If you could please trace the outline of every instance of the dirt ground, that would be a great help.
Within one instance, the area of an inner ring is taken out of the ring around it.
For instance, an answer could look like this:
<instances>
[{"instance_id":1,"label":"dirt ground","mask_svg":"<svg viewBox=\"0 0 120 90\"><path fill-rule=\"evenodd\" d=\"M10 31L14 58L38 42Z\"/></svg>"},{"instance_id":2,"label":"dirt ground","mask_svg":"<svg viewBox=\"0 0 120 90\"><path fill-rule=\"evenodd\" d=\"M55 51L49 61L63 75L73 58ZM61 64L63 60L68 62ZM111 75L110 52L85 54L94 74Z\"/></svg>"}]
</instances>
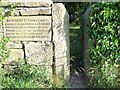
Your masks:
<instances>
[{"instance_id":1,"label":"dirt ground","mask_svg":"<svg viewBox=\"0 0 120 90\"><path fill-rule=\"evenodd\" d=\"M87 84L85 76L83 71L81 70L71 70L70 77L70 88L87 88Z\"/></svg>"}]
</instances>

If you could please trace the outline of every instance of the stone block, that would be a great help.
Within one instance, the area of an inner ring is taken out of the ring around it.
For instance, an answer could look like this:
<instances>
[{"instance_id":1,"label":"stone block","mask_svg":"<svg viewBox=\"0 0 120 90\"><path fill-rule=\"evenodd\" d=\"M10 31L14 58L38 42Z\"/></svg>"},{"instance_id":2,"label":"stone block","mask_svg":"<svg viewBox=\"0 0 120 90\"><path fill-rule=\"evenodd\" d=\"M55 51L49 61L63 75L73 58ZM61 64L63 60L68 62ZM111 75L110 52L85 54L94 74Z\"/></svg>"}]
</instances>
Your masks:
<instances>
[{"instance_id":1,"label":"stone block","mask_svg":"<svg viewBox=\"0 0 120 90\"><path fill-rule=\"evenodd\" d=\"M13 60L14 61L18 59L23 59L24 58L24 54L23 49L10 49L10 54L8 58L6 59L4 63L6 64L10 64Z\"/></svg>"},{"instance_id":2,"label":"stone block","mask_svg":"<svg viewBox=\"0 0 120 90\"><path fill-rule=\"evenodd\" d=\"M23 47L24 46L20 43L11 42L7 43L7 48L12 49L22 49Z\"/></svg>"},{"instance_id":3,"label":"stone block","mask_svg":"<svg viewBox=\"0 0 120 90\"><path fill-rule=\"evenodd\" d=\"M40 7L38 8L17 8L17 9L14 13L14 15L20 16L20 15L24 16L25 15L36 15L47 14L51 14L51 7Z\"/></svg>"},{"instance_id":4,"label":"stone block","mask_svg":"<svg viewBox=\"0 0 120 90\"><path fill-rule=\"evenodd\" d=\"M52 44L50 43L39 43L31 42L27 44L25 44L25 52L27 63L35 65L40 65L46 68L47 71L51 74L52 74L52 69L51 64L52 66L53 57Z\"/></svg>"},{"instance_id":5,"label":"stone block","mask_svg":"<svg viewBox=\"0 0 120 90\"><path fill-rule=\"evenodd\" d=\"M55 45L55 58L56 74L58 75L62 75L63 78L67 80L69 80L69 76L70 74L69 75L70 70L69 72L70 68L69 69L70 65L70 54L69 50L70 52L69 47L69 16L63 4L59 3L54 3L52 7L52 13L53 17L52 15L53 23L53 41Z\"/></svg>"},{"instance_id":6,"label":"stone block","mask_svg":"<svg viewBox=\"0 0 120 90\"><path fill-rule=\"evenodd\" d=\"M1 0L2 2L0 5L1 6L6 6L12 4L12 3L16 3L18 5L16 6L21 6L34 7L39 7L37 6L41 7L40 6L44 7L48 7L51 6L52 2L52 0Z\"/></svg>"},{"instance_id":7,"label":"stone block","mask_svg":"<svg viewBox=\"0 0 120 90\"><path fill-rule=\"evenodd\" d=\"M28 42L30 43L26 43L25 46L25 52L27 63L34 65L38 65L39 67L39 65L45 67L47 72L48 72L48 74L52 75L52 66L53 56L52 43L48 42L49 43L42 43Z\"/></svg>"},{"instance_id":8,"label":"stone block","mask_svg":"<svg viewBox=\"0 0 120 90\"><path fill-rule=\"evenodd\" d=\"M31 64L36 64L40 65L38 64L42 65L43 64L52 65L52 44L50 43L51 44L47 44L43 43L45 44L39 43L31 42L27 44L25 44L25 51L27 62Z\"/></svg>"}]
</instances>

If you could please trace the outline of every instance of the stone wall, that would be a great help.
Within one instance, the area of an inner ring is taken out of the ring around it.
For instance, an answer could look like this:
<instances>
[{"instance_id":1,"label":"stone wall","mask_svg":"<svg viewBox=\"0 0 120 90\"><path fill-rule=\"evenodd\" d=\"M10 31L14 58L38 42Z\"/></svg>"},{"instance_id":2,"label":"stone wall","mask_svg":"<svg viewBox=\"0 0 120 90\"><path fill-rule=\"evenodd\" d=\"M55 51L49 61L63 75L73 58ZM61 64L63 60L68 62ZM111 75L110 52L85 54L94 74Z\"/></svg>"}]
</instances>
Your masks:
<instances>
[{"instance_id":1,"label":"stone wall","mask_svg":"<svg viewBox=\"0 0 120 90\"><path fill-rule=\"evenodd\" d=\"M5 6L12 3L17 2L17 7L15 12L13 12L13 15L15 16L6 17L3 23L4 24L2 30L4 30L4 36L11 39L11 42L8 43L7 46L10 50L11 51L9 57L5 62L5 63L9 63L13 61L22 58L20 59L25 59L27 63L35 65L42 65L46 66L47 71L52 75L53 74L59 75L65 79L68 80L69 78L69 66L70 62L69 49L69 16L63 4L61 3L52 3L52 1L51 0L47 0L43 1L44 0L38 0L34 2L31 2L34 0L29 0L29 2L21 1L17 0L9 0L9 2L8 2L3 5Z\"/></svg>"},{"instance_id":2,"label":"stone wall","mask_svg":"<svg viewBox=\"0 0 120 90\"><path fill-rule=\"evenodd\" d=\"M69 54L70 56L69 49L69 16L63 4L61 3L55 3L55 5L54 3L52 7L53 23L53 41L55 45L55 49L54 47L55 53L55 60L56 74L59 75L59 73L62 77L69 78L69 72L70 68L69 70L70 57Z\"/></svg>"}]
</instances>

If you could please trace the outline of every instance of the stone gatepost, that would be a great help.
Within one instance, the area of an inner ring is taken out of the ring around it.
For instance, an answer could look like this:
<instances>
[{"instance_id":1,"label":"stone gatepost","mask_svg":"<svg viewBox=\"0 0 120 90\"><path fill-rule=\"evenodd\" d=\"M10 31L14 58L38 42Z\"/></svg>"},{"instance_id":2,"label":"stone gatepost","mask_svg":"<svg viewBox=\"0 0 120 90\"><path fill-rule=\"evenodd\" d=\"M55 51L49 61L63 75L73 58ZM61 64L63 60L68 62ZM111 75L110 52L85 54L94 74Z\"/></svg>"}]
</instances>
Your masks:
<instances>
[{"instance_id":1,"label":"stone gatepost","mask_svg":"<svg viewBox=\"0 0 120 90\"><path fill-rule=\"evenodd\" d=\"M3 27L1 31L3 30L3 34L5 38L8 38L12 41L8 43L7 46L10 50L11 51L9 57L6 61L6 63L9 63L15 60L20 58L22 59L26 59L26 62L30 64L37 65L44 65L49 73L50 75L55 74L56 76L60 76L67 80L69 80L69 70L70 65L69 42L69 16L63 4L59 3L54 3L50 0L31 0L27 1L23 0L3 0L3 7L8 5L12 3L16 3L17 7L15 12L11 12L13 16L5 17L4 21L3 22Z\"/></svg>"},{"instance_id":2,"label":"stone gatepost","mask_svg":"<svg viewBox=\"0 0 120 90\"><path fill-rule=\"evenodd\" d=\"M52 12L53 24L52 28L53 26L53 38L54 46L55 56L55 60L56 74L59 75L60 75L66 79L69 79L70 70L69 66L70 68L70 54L69 50L70 52L69 47L70 49L69 44L69 16L63 4L61 3L54 3L52 6Z\"/></svg>"}]
</instances>

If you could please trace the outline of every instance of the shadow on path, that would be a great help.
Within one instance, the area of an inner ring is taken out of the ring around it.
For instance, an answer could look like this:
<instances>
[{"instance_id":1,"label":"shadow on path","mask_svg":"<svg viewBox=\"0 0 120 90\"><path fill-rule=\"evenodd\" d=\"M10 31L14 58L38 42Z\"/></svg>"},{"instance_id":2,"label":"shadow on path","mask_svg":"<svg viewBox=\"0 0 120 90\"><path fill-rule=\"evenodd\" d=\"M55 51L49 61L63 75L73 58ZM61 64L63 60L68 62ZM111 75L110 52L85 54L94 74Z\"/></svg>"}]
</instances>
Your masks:
<instances>
[{"instance_id":1,"label":"shadow on path","mask_svg":"<svg viewBox=\"0 0 120 90\"><path fill-rule=\"evenodd\" d=\"M71 68L69 86L70 84L70 88L87 88L86 79L84 74L84 70L81 68L79 67L83 67L83 33L79 26L80 25L74 25L70 27L70 49L71 63Z\"/></svg>"},{"instance_id":2,"label":"shadow on path","mask_svg":"<svg viewBox=\"0 0 120 90\"><path fill-rule=\"evenodd\" d=\"M70 75L70 80L69 85L70 83L70 88L87 88L87 84L85 76L83 71L81 70L76 71L78 70L71 70Z\"/></svg>"}]
</instances>

